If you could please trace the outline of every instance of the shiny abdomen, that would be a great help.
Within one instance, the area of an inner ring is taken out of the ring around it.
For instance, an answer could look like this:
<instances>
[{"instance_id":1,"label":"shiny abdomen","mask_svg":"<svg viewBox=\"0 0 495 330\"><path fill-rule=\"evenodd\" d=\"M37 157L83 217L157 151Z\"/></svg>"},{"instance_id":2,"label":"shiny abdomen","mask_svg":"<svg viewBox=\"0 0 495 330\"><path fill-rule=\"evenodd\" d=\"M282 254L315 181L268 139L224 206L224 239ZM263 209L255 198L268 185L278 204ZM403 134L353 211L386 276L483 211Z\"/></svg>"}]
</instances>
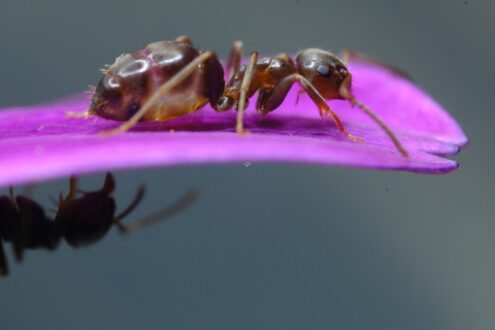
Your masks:
<instances>
[{"instance_id":1,"label":"shiny abdomen","mask_svg":"<svg viewBox=\"0 0 495 330\"><path fill-rule=\"evenodd\" d=\"M172 41L162 41L149 44L146 48L133 53L120 56L108 69L105 75L100 81L95 91L89 111L95 115L109 119L125 121L132 117L156 90L200 54L193 46L187 43ZM192 75L161 98L140 121L163 121L179 117L195 111L199 109L208 102L208 93L206 88L205 73L201 65Z\"/></svg>"}]
</instances>

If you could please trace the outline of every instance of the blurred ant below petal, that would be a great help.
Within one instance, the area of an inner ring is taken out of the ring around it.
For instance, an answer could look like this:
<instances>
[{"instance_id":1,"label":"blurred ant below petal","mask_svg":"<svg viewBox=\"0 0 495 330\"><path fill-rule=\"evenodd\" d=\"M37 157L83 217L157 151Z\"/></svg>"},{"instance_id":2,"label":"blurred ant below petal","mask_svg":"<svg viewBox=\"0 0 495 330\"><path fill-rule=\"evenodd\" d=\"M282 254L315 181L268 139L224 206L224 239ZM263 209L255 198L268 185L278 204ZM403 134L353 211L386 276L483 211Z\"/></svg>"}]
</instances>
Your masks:
<instances>
[{"instance_id":1,"label":"blurred ant below petal","mask_svg":"<svg viewBox=\"0 0 495 330\"><path fill-rule=\"evenodd\" d=\"M112 195L116 186L114 176L108 172L101 190L82 192L77 188L77 178L73 177L70 180L70 191L65 197L61 192L58 203L58 209L54 218L47 217L44 210L36 201L22 195L14 196L13 189L9 188L9 196L0 196L0 275L5 276L9 275L9 270L2 241L13 243L15 259L19 262L23 261L24 250L43 248L54 250L58 247L60 240L64 239L70 246L75 247L87 246L95 243L102 239L114 224L122 234L130 234L155 223L171 217L189 206L198 199L199 193L198 189L191 189L178 200L169 206L149 216L126 225L122 224L122 220L132 212L141 202L145 193L144 185L139 188L132 202L119 214L115 216L116 203Z\"/></svg>"}]
</instances>

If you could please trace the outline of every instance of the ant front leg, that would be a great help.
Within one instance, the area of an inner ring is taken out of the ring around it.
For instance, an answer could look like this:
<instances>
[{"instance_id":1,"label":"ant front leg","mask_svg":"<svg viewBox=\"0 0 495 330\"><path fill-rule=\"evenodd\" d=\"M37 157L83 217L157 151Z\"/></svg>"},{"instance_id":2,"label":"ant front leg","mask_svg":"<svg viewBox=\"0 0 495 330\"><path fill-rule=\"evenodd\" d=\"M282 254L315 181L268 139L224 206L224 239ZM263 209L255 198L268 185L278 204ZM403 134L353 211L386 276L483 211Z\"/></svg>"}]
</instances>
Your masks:
<instances>
[{"instance_id":1,"label":"ant front leg","mask_svg":"<svg viewBox=\"0 0 495 330\"><path fill-rule=\"evenodd\" d=\"M78 178L74 176L71 176L70 179L69 188L69 192L65 197L62 191L60 192L59 197L58 203L56 203L59 207L60 208L64 207L68 205L74 200L75 196L78 191Z\"/></svg>"},{"instance_id":2,"label":"ant front leg","mask_svg":"<svg viewBox=\"0 0 495 330\"><path fill-rule=\"evenodd\" d=\"M331 115L341 133L351 140L364 143L363 139L355 137L346 131L337 115L331 110L326 101L312 84L305 78L299 74L295 73L283 78L274 88L264 88L260 89L257 105L258 112L263 115L276 109L282 103L290 89L297 80L300 83L304 90L310 97L320 110L320 115L328 114Z\"/></svg>"},{"instance_id":3,"label":"ant front leg","mask_svg":"<svg viewBox=\"0 0 495 330\"><path fill-rule=\"evenodd\" d=\"M83 119L87 119L93 116L89 111L79 112L68 111L66 114L66 117L67 119L72 118Z\"/></svg>"},{"instance_id":4,"label":"ant front leg","mask_svg":"<svg viewBox=\"0 0 495 330\"><path fill-rule=\"evenodd\" d=\"M240 89L240 93L238 107L238 112L236 129L237 133L241 135L247 133L243 129L243 112L246 106L246 101L247 93L251 84L256 69L256 65L258 54L257 52L253 52L250 57L247 65L241 85Z\"/></svg>"}]
</instances>

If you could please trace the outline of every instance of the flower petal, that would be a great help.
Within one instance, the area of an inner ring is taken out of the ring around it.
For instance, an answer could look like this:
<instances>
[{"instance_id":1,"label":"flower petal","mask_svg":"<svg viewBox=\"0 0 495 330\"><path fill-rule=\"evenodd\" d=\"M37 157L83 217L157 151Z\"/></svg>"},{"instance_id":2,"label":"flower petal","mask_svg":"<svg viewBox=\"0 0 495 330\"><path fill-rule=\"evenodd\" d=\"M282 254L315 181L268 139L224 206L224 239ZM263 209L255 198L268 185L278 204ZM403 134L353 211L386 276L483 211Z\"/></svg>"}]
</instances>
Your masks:
<instances>
[{"instance_id":1,"label":"flower petal","mask_svg":"<svg viewBox=\"0 0 495 330\"><path fill-rule=\"evenodd\" d=\"M85 111L90 103L88 97L81 94L41 106L5 109L0 112L0 186L11 185L71 175L118 169L186 164L242 162L294 162L382 169L404 170L425 173L445 173L458 168L457 162L437 156L456 154L468 141L459 126L440 105L411 82L371 63L351 63L350 70L353 74L353 90L357 98L369 107L389 125L409 152L410 158L403 157L395 148L387 135L359 109L350 107L346 101L329 101L330 105L337 113L350 133L366 140L364 144L353 142L344 137L330 119L322 120L310 98L303 95L296 106L297 88L293 88L280 108L266 116L259 116L254 109L253 100L245 115L245 127L252 133L248 136L239 136L235 131L236 112L217 113L208 106L193 114L166 122L140 123L130 131L113 137L100 137L98 132L119 126L119 122L102 119L84 119L66 118L66 111Z\"/></svg>"}]
</instances>

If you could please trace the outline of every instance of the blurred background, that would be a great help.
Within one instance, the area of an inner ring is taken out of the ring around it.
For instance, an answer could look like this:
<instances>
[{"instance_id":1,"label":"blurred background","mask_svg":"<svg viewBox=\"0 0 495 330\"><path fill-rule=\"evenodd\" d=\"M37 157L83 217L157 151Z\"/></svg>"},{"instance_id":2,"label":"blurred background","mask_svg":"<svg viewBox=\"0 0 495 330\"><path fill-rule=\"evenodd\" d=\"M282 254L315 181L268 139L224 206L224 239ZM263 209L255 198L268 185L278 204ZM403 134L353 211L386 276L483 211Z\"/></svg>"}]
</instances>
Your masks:
<instances>
[{"instance_id":1,"label":"blurred background","mask_svg":"<svg viewBox=\"0 0 495 330\"><path fill-rule=\"evenodd\" d=\"M451 174L439 176L306 165L270 164L195 166L116 172L118 209L122 209L131 201L139 184L146 183L148 190L144 201L127 220L132 221L153 212L176 199L192 185L202 188L200 200L175 218L124 238L115 230L93 247L74 250L63 244L56 252L28 251L24 263L16 265L10 246L6 246L12 276L0 280L0 316L2 329L157 329L495 329L495 244L493 152L493 113L495 4L494 0L426 0L408 1L378 0L202 1L0 0L0 107L35 104L81 92L100 78L99 68L122 53L137 50L152 41L173 39L187 33L199 47L214 50L225 59L234 40L244 40L245 51L259 50L261 54L294 53L300 48L317 47L336 51L349 47L404 69L457 119L472 142L456 159L462 166ZM42 183L33 195L46 208L53 207L48 198L68 189L68 179ZM90 190L102 186L103 173L81 178L82 189Z\"/></svg>"}]
</instances>

